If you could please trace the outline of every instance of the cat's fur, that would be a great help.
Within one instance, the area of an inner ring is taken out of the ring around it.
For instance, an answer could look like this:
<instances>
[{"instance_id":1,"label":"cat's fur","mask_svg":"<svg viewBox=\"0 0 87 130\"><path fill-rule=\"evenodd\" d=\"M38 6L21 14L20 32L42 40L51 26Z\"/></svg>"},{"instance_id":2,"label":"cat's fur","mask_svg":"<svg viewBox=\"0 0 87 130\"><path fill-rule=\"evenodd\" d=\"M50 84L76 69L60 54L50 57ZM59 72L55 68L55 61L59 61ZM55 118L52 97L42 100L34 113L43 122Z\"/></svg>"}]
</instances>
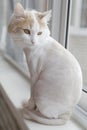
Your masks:
<instances>
[{"instance_id":1,"label":"cat's fur","mask_svg":"<svg viewBox=\"0 0 87 130\"><path fill-rule=\"evenodd\" d=\"M73 55L50 36L50 32L48 28L47 23L50 19L51 13L50 11L42 13L41 12L24 10L24 8L18 3L15 8L8 27L8 31L11 33L15 44L24 50L26 57L30 73L31 89L31 97L29 101L23 110L25 117L36 121L40 123L54 125L59 125L63 124L70 118L72 111L73 107L78 103L81 93L82 89L82 74L81 69L77 61ZM29 29L29 34L24 33L24 29Z\"/></svg>"}]
</instances>

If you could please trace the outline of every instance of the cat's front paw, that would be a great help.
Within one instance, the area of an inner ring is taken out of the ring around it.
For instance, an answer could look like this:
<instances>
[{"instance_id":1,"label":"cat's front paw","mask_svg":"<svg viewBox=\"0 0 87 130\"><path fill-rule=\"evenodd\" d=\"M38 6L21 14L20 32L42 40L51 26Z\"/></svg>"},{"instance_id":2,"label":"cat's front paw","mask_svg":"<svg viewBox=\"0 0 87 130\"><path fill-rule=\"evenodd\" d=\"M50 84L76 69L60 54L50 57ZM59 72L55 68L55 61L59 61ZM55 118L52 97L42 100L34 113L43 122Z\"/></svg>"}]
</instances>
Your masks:
<instances>
[{"instance_id":1,"label":"cat's front paw","mask_svg":"<svg viewBox=\"0 0 87 130\"><path fill-rule=\"evenodd\" d=\"M28 103L28 109L31 110L35 110L36 108L36 106L33 99L31 97Z\"/></svg>"},{"instance_id":2,"label":"cat's front paw","mask_svg":"<svg viewBox=\"0 0 87 130\"><path fill-rule=\"evenodd\" d=\"M26 102L25 100L22 104L22 108L24 109L35 110L36 108L36 106L33 99L31 98L30 97L29 101Z\"/></svg>"}]
</instances>

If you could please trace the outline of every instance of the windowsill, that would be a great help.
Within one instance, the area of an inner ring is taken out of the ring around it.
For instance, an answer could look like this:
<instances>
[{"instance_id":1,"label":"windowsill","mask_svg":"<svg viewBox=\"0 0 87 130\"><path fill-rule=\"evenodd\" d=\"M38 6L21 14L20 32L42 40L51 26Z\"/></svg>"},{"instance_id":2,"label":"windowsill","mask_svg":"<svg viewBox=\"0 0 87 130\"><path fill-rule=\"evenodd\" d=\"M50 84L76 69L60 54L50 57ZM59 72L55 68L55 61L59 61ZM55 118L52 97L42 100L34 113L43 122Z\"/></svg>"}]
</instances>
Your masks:
<instances>
[{"instance_id":1,"label":"windowsill","mask_svg":"<svg viewBox=\"0 0 87 130\"><path fill-rule=\"evenodd\" d=\"M27 100L28 100L29 96L29 82L27 77L26 79L26 75L22 75L24 74L20 71L14 66L8 62L3 58L2 57L1 55L0 58L0 83L3 83L1 84L5 87L4 88L9 96L11 100L16 107L20 107L22 102L22 101ZM54 130L59 130L57 129L62 130L84 130L75 120L71 118L70 122L69 120L68 123L66 125L62 126L50 126L44 125L37 123L36 123L32 121L25 121L28 127L32 130L38 129L39 130L43 129L44 130L49 130L47 129Z\"/></svg>"}]
</instances>

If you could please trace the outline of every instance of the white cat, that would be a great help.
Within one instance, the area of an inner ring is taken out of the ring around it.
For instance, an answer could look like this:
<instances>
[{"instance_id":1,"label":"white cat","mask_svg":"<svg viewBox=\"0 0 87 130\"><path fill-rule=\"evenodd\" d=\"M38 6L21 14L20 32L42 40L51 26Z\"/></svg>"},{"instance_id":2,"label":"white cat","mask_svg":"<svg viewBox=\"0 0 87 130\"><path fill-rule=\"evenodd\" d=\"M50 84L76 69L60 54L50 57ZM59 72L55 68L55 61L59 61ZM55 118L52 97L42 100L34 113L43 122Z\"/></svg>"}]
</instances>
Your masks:
<instances>
[{"instance_id":1,"label":"white cat","mask_svg":"<svg viewBox=\"0 0 87 130\"><path fill-rule=\"evenodd\" d=\"M33 10L31 11L24 10L24 9L20 3L17 3L10 21L8 28L8 30L12 35L14 42L18 47L22 48L25 53L30 73L31 89L31 97L29 101L25 107L23 108L24 116L29 119L34 120L40 123L54 125L60 125L66 123L69 118L70 118L72 111L74 107L78 102L80 98L82 89L82 74L81 69L77 61L73 55L50 36L50 32L47 23L50 19L51 15L51 11L41 13Z\"/></svg>"}]
</instances>

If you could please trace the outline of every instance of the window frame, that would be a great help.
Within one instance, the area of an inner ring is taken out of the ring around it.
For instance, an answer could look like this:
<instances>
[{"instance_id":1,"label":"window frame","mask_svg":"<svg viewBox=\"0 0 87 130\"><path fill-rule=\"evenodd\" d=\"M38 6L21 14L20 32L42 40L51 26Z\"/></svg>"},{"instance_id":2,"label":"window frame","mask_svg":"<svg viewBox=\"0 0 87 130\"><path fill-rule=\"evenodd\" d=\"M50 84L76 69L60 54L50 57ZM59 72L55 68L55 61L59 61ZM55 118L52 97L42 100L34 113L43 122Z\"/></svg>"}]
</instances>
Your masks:
<instances>
[{"instance_id":1,"label":"window frame","mask_svg":"<svg viewBox=\"0 0 87 130\"><path fill-rule=\"evenodd\" d=\"M51 31L52 33L52 37L55 39L66 48L67 47L68 35L69 19L70 17L69 16L70 10L69 12L70 8L70 0L54 0L52 4L53 5L52 8L52 13L53 11L52 16L52 27Z\"/></svg>"}]
</instances>

